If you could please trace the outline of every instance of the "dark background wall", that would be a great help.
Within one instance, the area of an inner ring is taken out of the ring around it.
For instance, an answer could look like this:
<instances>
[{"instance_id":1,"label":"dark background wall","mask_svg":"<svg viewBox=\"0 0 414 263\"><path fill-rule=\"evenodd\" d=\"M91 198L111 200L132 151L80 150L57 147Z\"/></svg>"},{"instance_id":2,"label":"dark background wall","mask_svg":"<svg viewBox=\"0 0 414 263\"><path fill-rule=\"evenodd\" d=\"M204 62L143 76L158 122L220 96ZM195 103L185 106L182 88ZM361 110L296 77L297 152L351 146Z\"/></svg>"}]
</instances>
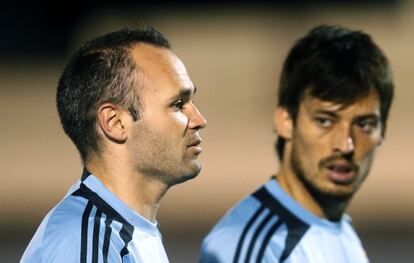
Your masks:
<instances>
[{"instance_id":1,"label":"dark background wall","mask_svg":"<svg viewBox=\"0 0 414 263\"><path fill-rule=\"evenodd\" d=\"M203 168L199 178L173 188L166 196L161 207L159 217L168 253L172 262L196 262L201 239L213 225L235 202L248 194L277 171L277 161L273 150L274 136L272 119L277 84L282 62L293 42L314 26L321 23L338 24L368 31L387 54L393 66L397 90L385 143L380 149L370 176L354 199L349 210L360 233L372 262L411 262L413 257L414 231L412 224L414 220L414 169L411 164L414 160L413 83L414 4L409 1L313 1L256 1L254 5L247 1L170 1L154 1L149 4L123 0L115 2L109 1L68 2L18 1L3 3L0 12L0 27L2 34L0 45L0 197L0 262L17 262L43 216L63 197L69 186L79 178L82 169L75 149L60 127L54 103L55 87L61 71L71 52L87 39L126 26L154 25L172 41L173 49L184 62L195 84L199 87L196 102L210 124L203 132L204 151L201 157Z\"/></svg>"}]
</instances>

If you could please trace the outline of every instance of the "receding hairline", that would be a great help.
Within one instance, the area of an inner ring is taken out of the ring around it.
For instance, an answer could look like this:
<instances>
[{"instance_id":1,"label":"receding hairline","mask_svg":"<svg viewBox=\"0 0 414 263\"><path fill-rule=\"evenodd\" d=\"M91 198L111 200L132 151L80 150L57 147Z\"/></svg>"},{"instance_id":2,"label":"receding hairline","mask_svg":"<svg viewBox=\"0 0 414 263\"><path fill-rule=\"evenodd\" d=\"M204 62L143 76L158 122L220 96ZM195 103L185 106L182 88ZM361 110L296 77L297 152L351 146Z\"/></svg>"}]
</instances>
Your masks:
<instances>
[{"instance_id":1,"label":"receding hairline","mask_svg":"<svg viewBox=\"0 0 414 263\"><path fill-rule=\"evenodd\" d=\"M146 75L151 72L154 72L154 68L159 72L169 74L169 71L174 67L166 66L178 61L185 67L183 63L179 57L169 48L152 45L153 44L139 42L132 46L128 51L130 56L134 62L136 66L138 71L142 74Z\"/></svg>"},{"instance_id":2,"label":"receding hairline","mask_svg":"<svg viewBox=\"0 0 414 263\"><path fill-rule=\"evenodd\" d=\"M145 59L148 59L148 61L154 61L152 62L157 63L161 60L165 59L167 56L164 55L169 54L170 54L176 57L177 57L171 49L166 47L154 45L150 43L142 42L137 42L135 43L131 43L131 45L127 47L129 54L134 60L138 65L140 60L145 61Z\"/></svg>"}]
</instances>

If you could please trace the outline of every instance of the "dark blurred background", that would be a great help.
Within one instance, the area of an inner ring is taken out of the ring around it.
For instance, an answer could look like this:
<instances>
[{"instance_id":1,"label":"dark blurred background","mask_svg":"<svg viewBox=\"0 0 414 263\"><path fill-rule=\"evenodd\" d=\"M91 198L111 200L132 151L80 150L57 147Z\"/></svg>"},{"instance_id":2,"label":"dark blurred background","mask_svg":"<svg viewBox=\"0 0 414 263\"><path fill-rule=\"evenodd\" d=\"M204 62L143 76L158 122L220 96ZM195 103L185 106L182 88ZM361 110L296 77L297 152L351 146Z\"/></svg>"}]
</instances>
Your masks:
<instances>
[{"instance_id":1,"label":"dark blurred background","mask_svg":"<svg viewBox=\"0 0 414 263\"><path fill-rule=\"evenodd\" d=\"M251 192L276 172L278 163L272 148L276 136L273 131L272 116L276 100L276 90L282 62L294 41L316 25L322 23L343 25L368 32L389 57L394 70L396 86L396 99L391 113L386 139L378 154L370 176L354 199L349 210L372 262L413 262L414 254L414 167L414 138L413 106L414 60L414 2L406 0L302 1L297 0L261 1L153 1L144 2L128 0L112 1L6 1L0 5L0 114L0 262L18 262L26 246L44 215L63 197L70 185L78 179L82 169L76 150L61 129L55 108L54 98L57 79L70 54L85 41L101 34L124 27L155 26L171 40L175 52L185 63L194 83L199 87L195 101L208 121L208 128L203 131L204 144L201 158L203 169L198 178L173 188L166 196L160 209L159 218L167 252L172 262L196 262L201 239L220 217L236 202Z\"/></svg>"}]
</instances>

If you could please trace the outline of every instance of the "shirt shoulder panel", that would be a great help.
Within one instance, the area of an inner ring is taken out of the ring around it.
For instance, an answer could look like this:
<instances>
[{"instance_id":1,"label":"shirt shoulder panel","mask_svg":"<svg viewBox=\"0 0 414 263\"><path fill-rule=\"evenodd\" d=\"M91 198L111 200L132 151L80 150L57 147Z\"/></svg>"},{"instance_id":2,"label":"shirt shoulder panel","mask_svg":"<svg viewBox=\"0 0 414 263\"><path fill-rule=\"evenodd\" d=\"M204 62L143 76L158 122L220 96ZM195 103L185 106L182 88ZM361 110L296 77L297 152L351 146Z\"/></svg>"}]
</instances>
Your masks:
<instances>
[{"instance_id":1,"label":"shirt shoulder panel","mask_svg":"<svg viewBox=\"0 0 414 263\"><path fill-rule=\"evenodd\" d=\"M229 211L218 223L204 240L201 250L201 262L242 262L252 260L256 260L260 261L265 260L275 261L284 260L288 257L301 240L309 228L308 224L304 222L289 210L281 200L271 194L264 185L250 196L246 198ZM272 247L271 251L268 247Z\"/></svg>"},{"instance_id":2,"label":"shirt shoulder panel","mask_svg":"<svg viewBox=\"0 0 414 263\"><path fill-rule=\"evenodd\" d=\"M254 221L264 209L256 199L250 196L240 202L226 213L226 214L216 225L204 240L201 247L200 262L232 262L235 253L240 239L243 238L243 233L245 229L254 223Z\"/></svg>"},{"instance_id":3,"label":"shirt shoulder panel","mask_svg":"<svg viewBox=\"0 0 414 263\"><path fill-rule=\"evenodd\" d=\"M53 209L52 209L44 219L29 244L21 260L21 263L26 262L71 262L79 260L80 245L81 233L82 215L86 205L86 200L68 195Z\"/></svg>"}]
</instances>

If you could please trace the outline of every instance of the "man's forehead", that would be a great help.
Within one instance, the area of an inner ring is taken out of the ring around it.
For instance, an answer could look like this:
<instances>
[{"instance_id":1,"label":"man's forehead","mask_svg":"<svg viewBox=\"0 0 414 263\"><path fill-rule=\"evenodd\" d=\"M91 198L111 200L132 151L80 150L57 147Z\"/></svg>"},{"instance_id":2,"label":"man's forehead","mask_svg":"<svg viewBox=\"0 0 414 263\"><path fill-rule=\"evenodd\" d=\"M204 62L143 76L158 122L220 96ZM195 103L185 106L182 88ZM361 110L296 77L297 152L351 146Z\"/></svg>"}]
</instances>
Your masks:
<instances>
[{"instance_id":1,"label":"man's forehead","mask_svg":"<svg viewBox=\"0 0 414 263\"><path fill-rule=\"evenodd\" d=\"M142 68L153 67L157 65L163 64L167 64L171 59L171 57L175 56L173 52L168 49L161 47L157 47L149 44L143 43L138 43L133 45L130 51L133 58L135 62L138 66Z\"/></svg>"},{"instance_id":2,"label":"man's forehead","mask_svg":"<svg viewBox=\"0 0 414 263\"><path fill-rule=\"evenodd\" d=\"M170 50L162 47L158 47L143 43L140 43L133 46L131 50L132 56L135 62L140 69L146 74L150 75L154 74L158 77L164 74L175 79L179 81L186 82L191 81L189 76L184 65L180 59Z\"/></svg>"},{"instance_id":3,"label":"man's forehead","mask_svg":"<svg viewBox=\"0 0 414 263\"><path fill-rule=\"evenodd\" d=\"M334 100L326 100L310 95L306 95L301 102L301 106L302 105L309 109L321 109L331 111L340 111L345 110L351 108L355 108L363 110L379 111L380 104L380 100L378 94L375 90L371 90L368 94L360 96L351 100L346 102Z\"/></svg>"},{"instance_id":4,"label":"man's forehead","mask_svg":"<svg viewBox=\"0 0 414 263\"><path fill-rule=\"evenodd\" d=\"M161 48L152 46L147 44L137 44L130 50L139 70L139 73L142 77L143 82L144 92L158 92L162 89L162 96L159 92L157 96L174 97L184 93L194 94L194 86L189 76L183 63L171 50L161 47Z\"/></svg>"}]
</instances>

